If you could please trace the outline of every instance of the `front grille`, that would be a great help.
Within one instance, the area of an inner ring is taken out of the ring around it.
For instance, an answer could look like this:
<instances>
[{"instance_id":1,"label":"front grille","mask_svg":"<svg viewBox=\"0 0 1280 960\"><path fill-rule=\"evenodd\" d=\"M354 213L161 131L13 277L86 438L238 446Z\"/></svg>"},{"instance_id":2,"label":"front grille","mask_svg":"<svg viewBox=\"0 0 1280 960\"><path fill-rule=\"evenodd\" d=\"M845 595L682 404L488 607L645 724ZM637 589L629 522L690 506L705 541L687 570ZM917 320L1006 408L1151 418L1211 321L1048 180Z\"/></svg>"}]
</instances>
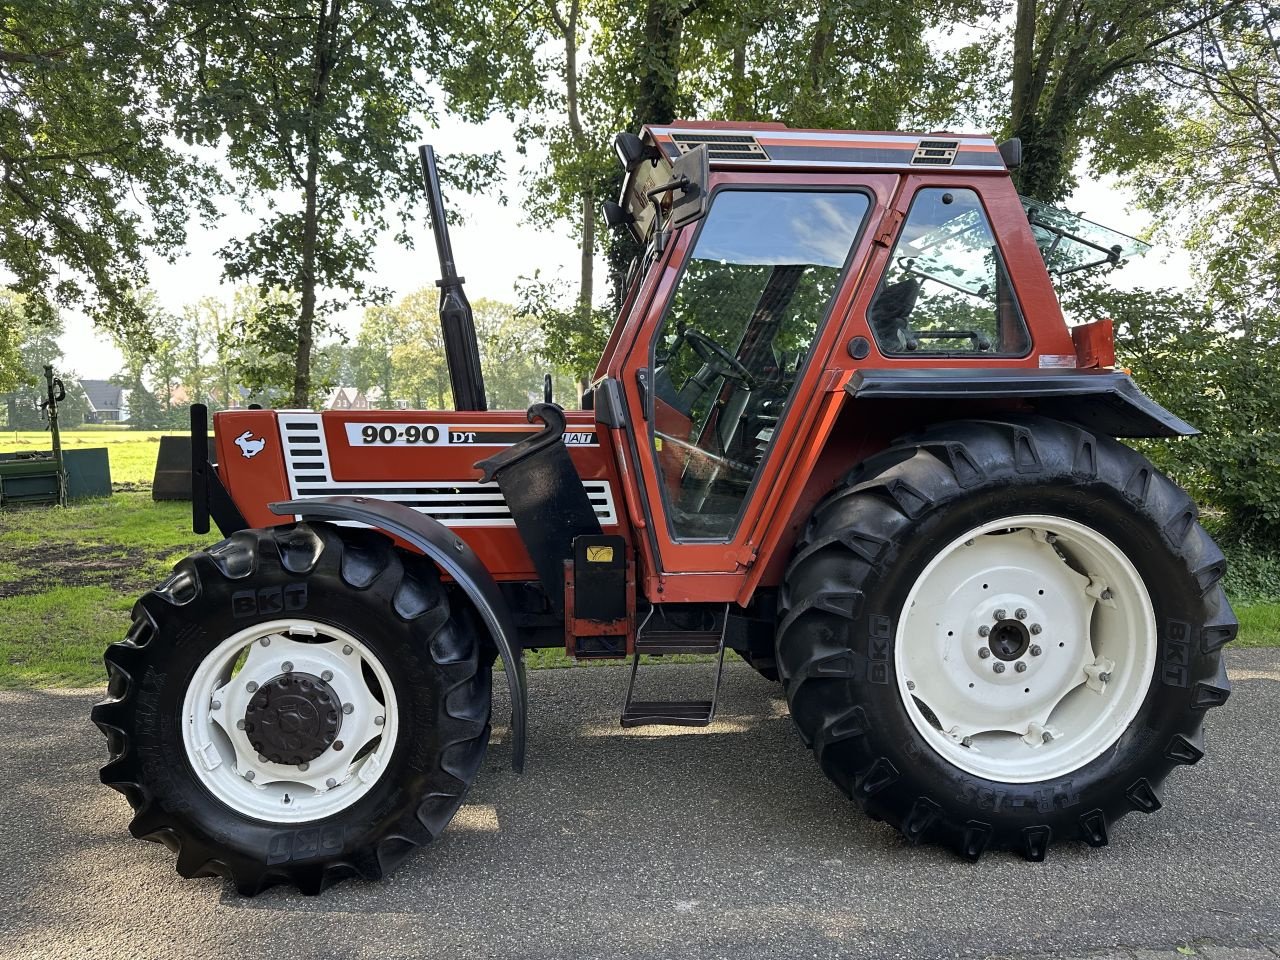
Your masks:
<instances>
[{"instance_id":1,"label":"front grille","mask_svg":"<svg viewBox=\"0 0 1280 960\"><path fill-rule=\"evenodd\" d=\"M297 498L343 495L364 495L402 504L427 515L450 527L515 526L510 511L496 483L484 484L471 480L417 481L334 481L320 414L281 414L280 429L291 496ZM601 480L586 480L583 485L601 526L615 525L617 520L610 482Z\"/></svg>"}]
</instances>

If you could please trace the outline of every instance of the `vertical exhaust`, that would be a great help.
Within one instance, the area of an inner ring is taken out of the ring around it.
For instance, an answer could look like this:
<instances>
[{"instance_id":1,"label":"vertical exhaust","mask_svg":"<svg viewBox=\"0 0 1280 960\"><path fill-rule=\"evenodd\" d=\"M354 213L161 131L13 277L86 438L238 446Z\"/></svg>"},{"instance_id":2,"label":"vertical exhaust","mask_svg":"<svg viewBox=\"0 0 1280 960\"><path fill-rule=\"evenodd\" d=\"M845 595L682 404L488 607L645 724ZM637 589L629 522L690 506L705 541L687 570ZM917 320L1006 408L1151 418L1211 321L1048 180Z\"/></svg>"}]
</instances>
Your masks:
<instances>
[{"instance_id":1,"label":"vertical exhaust","mask_svg":"<svg viewBox=\"0 0 1280 960\"><path fill-rule=\"evenodd\" d=\"M455 410L485 411L487 407L476 333L471 306L463 290L463 278L458 276L451 247L442 193L433 150L430 145L420 145L419 152L430 210L431 223L441 269L441 278L436 283L441 289L439 312Z\"/></svg>"}]
</instances>

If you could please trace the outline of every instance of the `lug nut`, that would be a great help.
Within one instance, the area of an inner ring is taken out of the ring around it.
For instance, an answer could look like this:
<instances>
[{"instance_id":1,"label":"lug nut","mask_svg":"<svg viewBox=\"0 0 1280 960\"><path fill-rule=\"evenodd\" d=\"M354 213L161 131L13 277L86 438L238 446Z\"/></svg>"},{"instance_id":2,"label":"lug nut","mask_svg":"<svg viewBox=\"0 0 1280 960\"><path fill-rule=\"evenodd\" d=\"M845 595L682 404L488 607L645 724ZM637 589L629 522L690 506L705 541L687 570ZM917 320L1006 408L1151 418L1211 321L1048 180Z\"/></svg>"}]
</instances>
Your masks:
<instances>
[{"instance_id":1,"label":"lug nut","mask_svg":"<svg viewBox=\"0 0 1280 960\"><path fill-rule=\"evenodd\" d=\"M1015 617L1019 620L1025 620L1028 615L1026 609L1022 608L1018 608L1015 612Z\"/></svg>"},{"instance_id":2,"label":"lug nut","mask_svg":"<svg viewBox=\"0 0 1280 960\"><path fill-rule=\"evenodd\" d=\"M321 673L321 679L326 682L332 681L333 675L332 671L326 670Z\"/></svg>"},{"instance_id":3,"label":"lug nut","mask_svg":"<svg viewBox=\"0 0 1280 960\"><path fill-rule=\"evenodd\" d=\"M1033 635L1038 635L1042 632L1042 628L1040 624L1036 623L1032 623L1029 628L1030 633Z\"/></svg>"},{"instance_id":4,"label":"lug nut","mask_svg":"<svg viewBox=\"0 0 1280 960\"><path fill-rule=\"evenodd\" d=\"M906 684L908 690L915 690L915 682L908 680Z\"/></svg>"},{"instance_id":5,"label":"lug nut","mask_svg":"<svg viewBox=\"0 0 1280 960\"><path fill-rule=\"evenodd\" d=\"M1108 672L1103 672L1098 675L1098 680L1102 683L1107 683L1111 678L1111 674Z\"/></svg>"},{"instance_id":6,"label":"lug nut","mask_svg":"<svg viewBox=\"0 0 1280 960\"><path fill-rule=\"evenodd\" d=\"M986 659L990 657L991 653L990 649L986 647L979 648L978 654L981 659Z\"/></svg>"},{"instance_id":7,"label":"lug nut","mask_svg":"<svg viewBox=\"0 0 1280 960\"><path fill-rule=\"evenodd\" d=\"M252 693L256 692L258 688L258 684L254 681L249 681L246 685L247 692Z\"/></svg>"},{"instance_id":8,"label":"lug nut","mask_svg":"<svg viewBox=\"0 0 1280 960\"><path fill-rule=\"evenodd\" d=\"M271 642L270 637L264 637L260 639L261 646L265 647L269 646Z\"/></svg>"},{"instance_id":9,"label":"lug nut","mask_svg":"<svg viewBox=\"0 0 1280 960\"><path fill-rule=\"evenodd\" d=\"M222 705L220 701L214 699L211 703L211 709L216 711L220 709Z\"/></svg>"},{"instance_id":10,"label":"lug nut","mask_svg":"<svg viewBox=\"0 0 1280 960\"><path fill-rule=\"evenodd\" d=\"M990 633L990 626L983 624L978 629L978 634L983 637L987 637Z\"/></svg>"},{"instance_id":11,"label":"lug nut","mask_svg":"<svg viewBox=\"0 0 1280 960\"><path fill-rule=\"evenodd\" d=\"M326 787L330 789L334 788L337 784L336 778L328 778L326 781Z\"/></svg>"},{"instance_id":12,"label":"lug nut","mask_svg":"<svg viewBox=\"0 0 1280 960\"><path fill-rule=\"evenodd\" d=\"M1113 595L1111 589L1106 589L1102 591L1100 596L1103 601L1109 601L1113 599Z\"/></svg>"},{"instance_id":13,"label":"lug nut","mask_svg":"<svg viewBox=\"0 0 1280 960\"><path fill-rule=\"evenodd\" d=\"M293 671L294 667L293 663L290 661L284 661L282 664L282 672L289 673Z\"/></svg>"},{"instance_id":14,"label":"lug nut","mask_svg":"<svg viewBox=\"0 0 1280 960\"><path fill-rule=\"evenodd\" d=\"M242 731L246 729L246 724L245 720L241 719L236 722L236 728Z\"/></svg>"},{"instance_id":15,"label":"lug nut","mask_svg":"<svg viewBox=\"0 0 1280 960\"><path fill-rule=\"evenodd\" d=\"M1027 671L1027 664L1023 661L1018 661L1015 665L1016 672L1021 673Z\"/></svg>"},{"instance_id":16,"label":"lug nut","mask_svg":"<svg viewBox=\"0 0 1280 960\"><path fill-rule=\"evenodd\" d=\"M298 764L299 771L306 772L309 768L309 762L304 762Z\"/></svg>"},{"instance_id":17,"label":"lug nut","mask_svg":"<svg viewBox=\"0 0 1280 960\"><path fill-rule=\"evenodd\" d=\"M344 703L342 709L343 715L350 715L354 710L354 705L351 703Z\"/></svg>"},{"instance_id":18,"label":"lug nut","mask_svg":"<svg viewBox=\"0 0 1280 960\"><path fill-rule=\"evenodd\" d=\"M336 751L341 751L344 747L344 743L340 740L336 740L333 744L333 749Z\"/></svg>"},{"instance_id":19,"label":"lug nut","mask_svg":"<svg viewBox=\"0 0 1280 960\"><path fill-rule=\"evenodd\" d=\"M1003 620L1007 618L1007 611L1002 608L995 610L994 615L994 620Z\"/></svg>"},{"instance_id":20,"label":"lug nut","mask_svg":"<svg viewBox=\"0 0 1280 960\"><path fill-rule=\"evenodd\" d=\"M268 757L262 754L258 754L258 761L264 764L269 762Z\"/></svg>"},{"instance_id":21,"label":"lug nut","mask_svg":"<svg viewBox=\"0 0 1280 960\"><path fill-rule=\"evenodd\" d=\"M352 645L346 644L342 648L342 653L345 655L350 655L353 651Z\"/></svg>"},{"instance_id":22,"label":"lug nut","mask_svg":"<svg viewBox=\"0 0 1280 960\"><path fill-rule=\"evenodd\" d=\"M1037 645L1032 645L1029 650L1031 656L1036 657L1040 656L1042 652L1041 646Z\"/></svg>"},{"instance_id":23,"label":"lug nut","mask_svg":"<svg viewBox=\"0 0 1280 960\"><path fill-rule=\"evenodd\" d=\"M999 661L995 663L993 668L995 673L1000 674L1005 672L1006 668L1004 663Z\"/></svg>"},{"instance_id":24,"label":"lug nut","mask_svg":"<svg viewBox=\"0 0 1280 960\"><path fill-rule=\"evenodd\" d=\"M381 716L375 717L374 722L376 726L381 726L385 723L385 718Z\"/></svg>"},{"instance_id":25,"label":"lug nut","mask_svg":"<svg viewBox=\"0 0 1280 960\"><path fill-rule=\"evenodd\" d=\"M252 770L247 770L244 775L244 779L251 781L255 779L255 772Z\"/></svg>"}]
</instances>

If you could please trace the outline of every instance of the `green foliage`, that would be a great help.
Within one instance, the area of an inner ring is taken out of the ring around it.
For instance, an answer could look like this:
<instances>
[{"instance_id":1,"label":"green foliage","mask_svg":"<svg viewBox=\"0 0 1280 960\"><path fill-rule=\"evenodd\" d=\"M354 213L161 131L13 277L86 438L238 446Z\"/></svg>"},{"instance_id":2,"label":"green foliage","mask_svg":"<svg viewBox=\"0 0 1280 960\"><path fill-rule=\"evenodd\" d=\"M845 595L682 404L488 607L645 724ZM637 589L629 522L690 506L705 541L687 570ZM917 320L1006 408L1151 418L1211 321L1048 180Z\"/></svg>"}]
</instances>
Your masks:
<instances>
[{"instance_id":1,"label":"green foliage","mask_svg":"<svg viewBox=\"0 0 1280 960\"><path fill-rule=\"evenodd\" d=\"M169 121L153 95L156 80L166 73L174 40L168 5L160 8L124 0L33 0L4 6L0 16L0 142L0 263L11 276L10 286L28 297L27 308L35 320L50 324L58 307L81 306L107 328L118 330L142 324L128 293L145 282L144 255L149 251L172 252L182 245L190 211L208 212L209 177L191 157L176 151L168 140Z\"/></svg>"},{"instance_id":2,"label":"green foliage","mask_svg":"<svg viewBox=\"0 0 1280 960\"><path fill-rule=\"evenodd\" d=\"M253 379L264 385L278 382L286 360L292 367L291 402L300 406L311 400L313 351L333 312L348 302L369 303L387 294L369 281L377 233L394 227L397 240L408 245L413 200L422 191L412 144L421 138L419 118L433 119L435 108L431 84L461 51L449 42L461 22L471 32L477 10L420 1L390 3L385 0L274 0L249 6L204 0L181 6L190 42L180 48L181 78L166 92L179 106L177 133L189 142L218 143L244 198L264 197L266 209L255 231L227 242L221 252L229 279L252 281L264 297L278 288L297 298L272 302L254 333ZM494 157L470 156L445 173L472 189L492 180L497 164Z\"/></svg>"},{"instance_id":3,"label":"green foliage","mask_svg":"<svg viewBox=\"0 0 1280 960\"><path fill-rule=\"evenodd\" d=\"M1071 170L1087 144L1095 170L1122 171L1135 162L1160 158L1170 145L1166 113L1172 87L1159 76L1160 69L1185 46L1193 46L1203 25L1214 21L1235 4L1220 2L1192 5L1172 0L1018 0L1009 74L996 67L993 77L1012 76L1010 111L999 110L990 120L1006 119L1005 131L1023 139L1023 164L1014 176L1021 192L1046 202L1062 199L1075 186ZM992 60L1004 52L1003 37L979 45Z\"/></svg>"},{"instance_id":4,"label":"green foliage","mask_svg":"<svg viewBox=\"0 0 1280 960\"><path fill-rule=\"evenodd\" d=\"M1142 165L1129 177L1144 205L1156 215L1158 228L1168 238L1185 244L1198 256L1212 301L1234 312L1274 317L1280 310L1280 214L1280 126L1276 121L1276 105L1280 103L1280 33L1274 8L1259 2L1237 4L1222 20L1204 25L1200 44L1181 53L1160 68L1174 93L1170 132L1171 146L1155 161Z\"/></svg>"},{"instance_id":5,"label":"green foliage","mask_svg":"<svg viewBox=\"0 0 1280 960\"><path fill-rule=\"evenodd\" d=\"M1168 291L1119 292L1094 288L1069 292L1066 305L1079 319L1110 316L1115 320L1119 363L1131 368L1138 384L1156 400L1203 431L1199 437L1145 444L1144 452L1179 481L1210 513L1208 520L1226 537L1251 537L1260 542L1280 542L1280 444L1276 443L1275 424L1280 421L1280 385L1271 373L1280 365L1280 331L1274 321L1266 324L1212 308L1187 294Z\"/></svg>"},{"instance_id":6,"label":"green foliage","mask_svg":"<svg viewBox=\"0 0 1280 960\"><path fill-rule=\"evenodd\" d=\"M425 288L410 294L391 306L369 308L357 338L354 363L359 375L354 385L363 389L376 388L376 406L392 407L397 400L419 409L449 409L452 405L452 395L438 311L438 291ZM553 372L554 390L561 403L577 394L570 379L556 369L537 319L497 300L480 299L472 305L489 408L522 410L542 396L543 374Z\"/></svg>"}]
</instances>

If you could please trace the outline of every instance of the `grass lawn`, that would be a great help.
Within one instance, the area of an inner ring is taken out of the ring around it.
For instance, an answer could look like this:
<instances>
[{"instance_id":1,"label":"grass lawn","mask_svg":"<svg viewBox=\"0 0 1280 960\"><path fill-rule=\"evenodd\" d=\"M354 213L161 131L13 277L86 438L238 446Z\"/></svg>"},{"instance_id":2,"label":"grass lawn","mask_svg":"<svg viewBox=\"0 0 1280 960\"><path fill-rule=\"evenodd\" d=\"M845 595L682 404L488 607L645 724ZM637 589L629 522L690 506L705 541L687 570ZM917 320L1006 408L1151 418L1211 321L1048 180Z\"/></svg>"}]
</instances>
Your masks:
<instances>
[{"instance_id":1,"label":"grass lawn","mask_svg":"<svg viewBox=\"0 0 1280 960\"><path fill-rule=\"evenodd\" d=\"M175 561L193 550L217 540L216 533L202 538L191 533L189 503L151 501L149 492L160 432L88 430L63 433L66 446L108 445L117 492L112 498L75 503L68 507L0 511L0 687L99 686L106 682L101 657L106 645L124 635L135 598L167 575ZM1236 646L1280 646L1280 601L1236 605L1242 627ZM47 433L0 433L0 451L49 448ZM525 662L531 669L575 666L559 649L528 651ZM617 661L593 661L590 665L609 665Z\"/></svg>"}]
</instances>

